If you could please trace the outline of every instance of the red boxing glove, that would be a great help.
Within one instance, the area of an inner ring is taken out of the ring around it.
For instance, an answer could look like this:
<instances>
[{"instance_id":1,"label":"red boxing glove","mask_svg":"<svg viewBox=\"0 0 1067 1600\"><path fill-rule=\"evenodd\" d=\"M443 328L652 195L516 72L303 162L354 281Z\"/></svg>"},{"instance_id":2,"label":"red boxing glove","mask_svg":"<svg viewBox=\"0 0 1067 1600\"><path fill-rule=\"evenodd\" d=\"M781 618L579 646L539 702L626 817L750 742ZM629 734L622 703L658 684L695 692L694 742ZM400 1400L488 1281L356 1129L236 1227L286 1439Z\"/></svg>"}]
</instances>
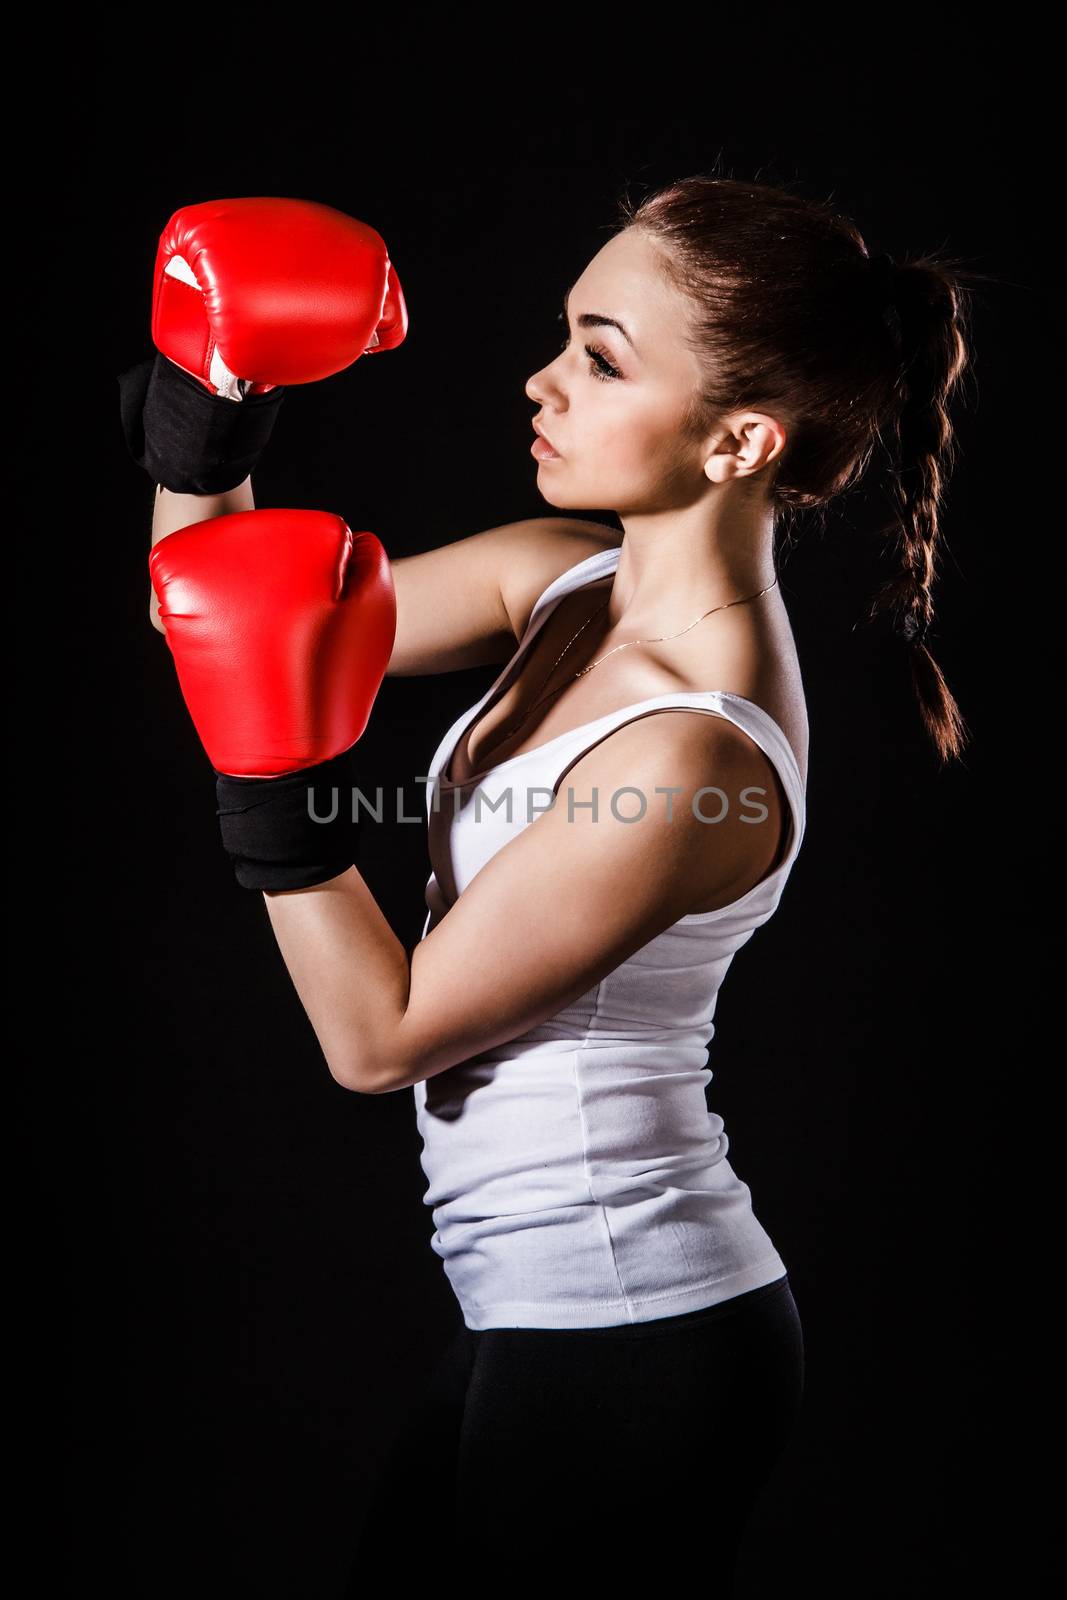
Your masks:
<instances>
[{"instance_id":1,"label":"red boxing glove","mask_svg":"<svg viewBox=\"0 0 1067 1600\"><path fill-rule=\"evenodd\" d=\"M341 517L317 511L265 509L217 517L178 530L155 545L150 556L151 577L185 701L216 774L223 842L244 888L285 891L327 881L354 863L358 825L356 795L337 795L337 786L353 777L350 753L364 731L391 655L396 629L395 593L389 561L379 540L370 532L353 533Z\"/></svg>"},{"instance_id":2,"label":"red boxing glove","mask_svg":"<svg viewBox=\"0 0 1067 1600\"><path fill-rule=\"evenodd\" d=\"M210 201L187 206L174 213L159 239L155 267L151 333L157 349L216 394L240 398L239 381L247 394L317 381L347 368L363 354L396 348L405 338L409 322L403 293L383 239L372 227L330 207L309 201L268 196Z\"/></svg>"},{"instance_id":3,"label":"red boxing glove","mask_svg":"<svg viewBox=\"0 0 1067 1600\"><path fill-rule=\"evenodd\" d=\"M325 205L278 197L207 202L183 208L172 216L157 245L151 331L159 354L119 374L121 423L130 454L155 482L175 493L218 495L236 487L254 470L268 441L287 386L316 381L350 366L361 354L396 348L406 336L408 317L402 289L381 236L372 228Z\"/></svg>"},{"instance_id":4,"label":"red boxing glove","mask_svg":"<svg viewBox=\"0 0 1067 1600\"><path fill-rule=\"evenodd\" d=\"M215 771L243 777L276 777L325 761L350 748L363 734L392 651L396 624L395 594L389 561L379 540L370 532L353 533L340 516L313 510L263 509L215 517L173 532L154 546L149 559L151 578L186 704Z\"/></svg>"}]
</instances>

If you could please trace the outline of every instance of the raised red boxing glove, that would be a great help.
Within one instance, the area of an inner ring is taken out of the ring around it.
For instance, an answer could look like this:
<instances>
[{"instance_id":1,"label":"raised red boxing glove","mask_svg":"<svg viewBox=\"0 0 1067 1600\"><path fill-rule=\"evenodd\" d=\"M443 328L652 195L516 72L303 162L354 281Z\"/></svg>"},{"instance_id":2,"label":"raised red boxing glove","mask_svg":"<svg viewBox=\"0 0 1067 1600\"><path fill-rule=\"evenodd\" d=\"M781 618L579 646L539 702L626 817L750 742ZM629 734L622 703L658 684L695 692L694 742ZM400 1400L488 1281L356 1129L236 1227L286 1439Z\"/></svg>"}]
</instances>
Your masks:
<instances>
[{"instance_id":1,"label":"raised red boxing glove","mask_svg":"<svg viewBox=\"0 0 1067 1600\"><path fill-rule=\"evenodd\" d=\"M409 322L402 288L382 237L372 227L326 205L276 196L207 201L175 211L160 237L155 262L151 333L157 349L216 394L237 397L239 381L247 394L321 380L348 367L364 354L396 348L405 338Z\"/></svg>"},{"instance_id":2,"label":"raised red boxing glove","mask_svg":"<svg viewBox=\"0 0 1067 1600\"><path fill-rule=\"evenodd\" d=\"M255 468L270 438L287 386L319 380L352 364L361 354L396 348L407 334L408 318L402 289L381 236L367 225L318 203L280 198L253 198L207 202L183 208L172 216L157 245L151 328L158 354L118 375L122 427L130 454L154 482L175 493L219 495L239 486Z\"/></svg>"},{"instance_id":3,"label":"raised red boxing glove","mask_svg":"<svg viewBox=\"0 0 1067 1600\"><path fill-rule=\"evenodd\" d=\"M381 542L370 532L353 533L341 516L314 510L262 509L212 518L175 531L154 546L149 559L151 579L185 702L215 771L242 777L269 778L301 770L345 752L362 736L396 639L396 601L390 565Z\"/></svg>"}]
</instances>

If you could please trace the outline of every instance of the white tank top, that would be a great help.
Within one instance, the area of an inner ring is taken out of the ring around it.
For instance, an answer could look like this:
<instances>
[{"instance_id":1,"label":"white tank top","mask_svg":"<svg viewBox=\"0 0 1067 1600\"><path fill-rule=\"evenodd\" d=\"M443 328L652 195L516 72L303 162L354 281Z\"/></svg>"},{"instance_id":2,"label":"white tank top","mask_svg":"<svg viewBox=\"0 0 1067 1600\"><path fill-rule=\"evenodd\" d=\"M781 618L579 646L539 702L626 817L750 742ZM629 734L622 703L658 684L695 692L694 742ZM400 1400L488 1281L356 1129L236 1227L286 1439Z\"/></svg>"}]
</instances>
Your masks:
<instances>
[{"instance_id":1,"label":"white tank top","mask_svg":"<svg viewBox=\"0 0 1067 1600\"><path fill-rule=\"evenodd\" d=\"M734 954L775 911L805 830L805 791L795 756L781 728L760 706L727 691L670 692L618 709L455 785L442 776L461 734L502 690L561 597L616 570L619 551L597 552L557 578L540 596L515 654L480 701L456 721L437 748L427 778L430 874L424 939L487 861L544 809L569 766L609 732L653 711L675 707L721 716L743 729L772 761L785 788L792 827L787 853L776 869L746 894L721 909L684 916L616 968L581 998L537 1027L414 1085L427 1203L436 1226L430 1245L440 1257L468 1327L581 1328L647 1321L701 1309L783 1277L787 1267L752 1210L750 1191L729 1164L723 1118L707 1109L704 1090L713 1076L706 1063L718 993ZM510 786L514 802L509 808L500 795Z\"/></svg>"}]
</instances>

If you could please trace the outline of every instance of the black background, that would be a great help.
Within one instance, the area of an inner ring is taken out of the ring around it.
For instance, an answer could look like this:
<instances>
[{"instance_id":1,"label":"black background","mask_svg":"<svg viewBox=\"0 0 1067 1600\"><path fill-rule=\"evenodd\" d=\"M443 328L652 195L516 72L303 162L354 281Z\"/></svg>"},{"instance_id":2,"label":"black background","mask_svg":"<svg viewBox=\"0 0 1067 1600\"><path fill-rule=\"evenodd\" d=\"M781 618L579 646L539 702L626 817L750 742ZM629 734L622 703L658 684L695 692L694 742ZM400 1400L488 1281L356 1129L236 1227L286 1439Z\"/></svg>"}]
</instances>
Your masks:
<instances>
[{"instance_id":1,"label":"black background","mask_svg":"<svg viewBox=\"0 0 1067 1600\"><path fill-rule=\"evenodd\" d=\"M919 726L903 649L863 626L864 607L884 569L871 533L886 508L872 479L787 557L781 579L804 669L811 723L808 837L777 916L737 961L719 1005L710 1094L759 1214L786 1261L806 1333L804 1417L754 1516L738 1577L741 1600L808 1583L829 1596L971 1593L1014 1527L1006 1501L1029 1465L1010 1445L1027 1371L1004 1361L1008 1314L1043 1301L1049 1258L1028 1276L1018 1242L1041 1210L1027 1147L1041 1129L1047 1073L1031 1075L1030 1000L1008 966L1031 932L1013 896L1038 864L1047 764L1021 772L1021 719L1040 686L1035 611L1055 581L1052 529L1025 501L1048 481L1050 439L1029 406L1054 327L1043 290L1044 223L1031 191L1035 101L1004 38L980 38L951 11L915 10L860 40L852 13L727 12L701 20L668 12L624 25L617 13L403 15L390 21L307 9L176 15L127 41L116 23L65 24L58 65L42 33L24 67L42 112L17 159L41 208L30 243L51 311L32 327L35 411L16 477L29 493L13 563L23 583L17 699L39 785L30 828L11 833L28 885L8 914L26 985L15 997L17 1079L42 1092L19 1129L32 1169L14 1217L26 1271L28 1345L47 1377L12 1381L32 1415L24 1489L49 1526L38 1554L118 1596L225 1595L321 1600L339 1594L366 1494L400 1412L459 1319L430 1237L411 1095L353 1096L331 1080L256 897L237 890L218 843L211 774L146 606L152 487L123 451L114 375L149 353L150 280L157 236L176 208L205 198L270 193L318 200L369 221L386 237L412 317L404 348L289 396L255 483L257 504L322 507L375 531L395 558L540 511L524 382L554 354L560 295L610 234L616 196L701 170L801 185L853 215L873 250L947 249L997 277L974 304L975 371L956 417L961 457L948 491L934 649L973 733L963 760L942 771ZM404 785L408 815L422 815L425 767L444 730L496 677L486 670L384 683L364 743L369 784ZM428 865L422 824L392 826L363 874L408 949L420 934ZM435 1483L411 1482L412 1537L433 1535ZM664 1556L701 1549L699 1530L682 1530Z\"/></svg>"}]
</instances>

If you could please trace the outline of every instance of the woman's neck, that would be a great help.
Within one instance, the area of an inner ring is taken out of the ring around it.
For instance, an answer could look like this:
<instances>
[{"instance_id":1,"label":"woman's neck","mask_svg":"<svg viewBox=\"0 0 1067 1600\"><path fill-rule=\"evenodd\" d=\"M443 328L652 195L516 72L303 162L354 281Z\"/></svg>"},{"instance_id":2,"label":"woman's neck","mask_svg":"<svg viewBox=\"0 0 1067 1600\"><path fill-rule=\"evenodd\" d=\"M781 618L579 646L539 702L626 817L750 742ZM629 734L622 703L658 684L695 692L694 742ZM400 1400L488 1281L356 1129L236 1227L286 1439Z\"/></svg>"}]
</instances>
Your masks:
<instances>
[{"instance_id":1,"label":"woman's neck","mask_svg":"<svg viewBox=\"0 0 1067 1600\"><path fill-rule=\"evenodd\" d=\"M676 513L660 518L624 519L624 534L604 622L611 632L652 638L679 631L708 609L751 597L774 584L773 518L768 510L767 515L721 516L710 523L706 513L689 521Z\"/></svg>"}]
</instances>

